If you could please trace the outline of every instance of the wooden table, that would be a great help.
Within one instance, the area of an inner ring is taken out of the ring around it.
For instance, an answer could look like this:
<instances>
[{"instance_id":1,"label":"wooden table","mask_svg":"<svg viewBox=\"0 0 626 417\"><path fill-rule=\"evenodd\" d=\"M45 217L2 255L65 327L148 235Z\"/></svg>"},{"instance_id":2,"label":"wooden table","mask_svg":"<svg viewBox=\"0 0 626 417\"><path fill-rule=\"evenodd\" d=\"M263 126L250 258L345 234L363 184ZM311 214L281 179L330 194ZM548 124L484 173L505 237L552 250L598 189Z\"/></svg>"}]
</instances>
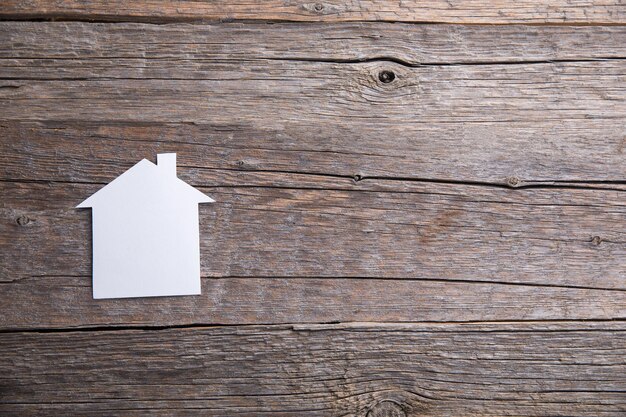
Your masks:
<instances>
[{"instance_id":1,"label":"wooden table","mask_svg":"<svg viewBox=\"0 0 626 417\"><path fill-rule=\"evenodd\" d=\"M625 416L626 408L626 8L623 0L553 1L371 1L163 2L4 0L0 12L0 413L4 416L508 416ZM142 158L153 160L159 152L178 152L179 177L218 200L200 208L202 296L113 300L91 299L91 214L73 207Z\"/></svg>"}]
</instances>

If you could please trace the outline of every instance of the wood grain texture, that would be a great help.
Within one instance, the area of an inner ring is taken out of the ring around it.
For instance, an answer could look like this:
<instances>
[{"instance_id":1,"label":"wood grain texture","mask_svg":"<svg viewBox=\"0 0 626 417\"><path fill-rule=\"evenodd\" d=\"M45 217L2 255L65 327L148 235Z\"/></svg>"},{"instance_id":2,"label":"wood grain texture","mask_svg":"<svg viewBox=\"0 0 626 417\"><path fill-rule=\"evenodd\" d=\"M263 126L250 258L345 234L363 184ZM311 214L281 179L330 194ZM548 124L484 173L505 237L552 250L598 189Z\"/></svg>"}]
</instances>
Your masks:
<instances>
[{"instance_id":1,"label":"wood grain texture","mask_svg":"<svg viewBox=\"0 0 626 417\"><path fill-rule=\"evenodd\" d=\"M619 0L590 0L580 1L564 0L552 1L548 3L536 0L501 0L495 1L475 0L459 2L440 0L419 1L415 0L397 2L366 0L347 1L343 0L305 1L268 0L263 2L221 1L200 2L196 1L137 1L133 2L94 0L87 1L69 0L50 2L43 0L5 0L0 11L0 17L14 19L51 18L120 21L140 20L156 22L206 20L246 20L338 22L352 21L433 22L439 23L490 24L524 23L531 24L557 23L562 24L623 24L626 19L623 3Z\"/></svg>"},{"instance_id":2,"label":"wood grain texture","mask_svg":"<svg viewBox=\"0 0 626 417\"><path fill-rule=\"evenodd\" d=\"M206 254L201 262L206 276L330 276L453 279L467 279L612 288L624 288L624 215L623 192L595 190L526 190L500 200L508 192L500 188L420 184L411 192L374 191L256 187L238 187L200 188L219 202L200 209L202 230L201 249ZM3 255L7 281L30 275L89 275L89 212L74 209L75 205L102 185L38 184L19 184L3 182L4 244L21 247L27 263L5 251ZM34 220L20 227L17 220L22 215ZM48 256L62 250L63 256L51 260Z\"/></svg>"},{"instance_id":3,"label":"wood grain texture","mask_svg":"<svg viewBox=\"0 0 626 417\"><path fill-rule=\"evenodd\" d=\"M626 173L624 150L626 102L623 86L625 32L623 28L581 28L565 33L562 28L507 27L501 37L491 28L434 26L386 25L367 38L356 25L325 26L316 36L310 28L299 37L308 40L300 50L291 46L301 28L290 25L255 26L235 25L162 25L58 23L39 26L30 23L2 23L0 31L5 47L0 64L2 82L0 107L4 120L20 120L95 123L99 131L125 123L134 124L133 134L151 142L155 136L213 146L211 166L365 177L399 177L522 185L533 182L580 181L623 183ZM388 84L379 79L385 71L393 71L395 79ZM257 148L253 157L241 148ZM233 161L228 155L243 156Z\"/></svg>"},{"instance_id":4,"label":"wood grain texture","mask_svg":"<svg viewBox=\"0 0 626 417\"><path fill-rule=\"evenodd\" d=\"M203 181L188 173L181 176L192 184L215 183L215 187L200 187L218 202L201 210L201 260L204 296L148 300L118 300L93 303L90 287L90 213L72 208L101 184L0 182L2 199L0 233L3 311L1 328L33 328L67 326L215 323L268 323L334 321L430 321L622 319L626 317L626 240L625 235L626 207L622 191L549 188L511 191L495 187L409 183L400 191L391 191L394 181L378 181L387 190L361 189L355 184L352 189L299 189L289 177L283 178L284 186L219 186L221 171L195 169L206 177ZM179 155L183 173L186 155Z\"/></svg>"},{"instance_id":5,"label":"wood grain texture","mask_svg":"<svg viewBox=\"0 0 626 417\"><path fill-rule=\"evenodd\" d=\"M43 24L3 23L0 69L6 79L4 111L0 131L7 140L0 143L0 177L3 181L3 281L8 314L2 324L6 328L47 328L61 326L358 321L450 321L623 319L626 283L625 188L622 67L624 28L505 27L501 33L490 27L368 25L376 30L364 38L361 25L242 25ZM206 299L178 299L164 302L140 300L93 305L89 297L90 255L90 214L72 207L142 158L169 151L178 152L181 178L215 197L219 203L201 210L203 283ZM377 79L380 72L391 67L399 77L388 85ZM392 60L379 58L395 44ZM476 102L476 90L491 98ZM497 47L485 46L487 39L498 39ZM524 101L512 110L511 97ZM536 302L542 293L547 303Z\"/></svg>"},{"instance_id":6,"label":"wood grain texture","mask_svg":"<svg viewBox=\"0 0 626 417\"><path fill-rule=\"evenodd\" d=\"M341 3L268 2L264 5L214 2L22 2L4 1L0 18L191 21L196 24L45 22L0 22L0 352L0 412L1 416L96 415L327 416L617 416L626 413L625 321L626 317L626 118L624 10L620 2L499 2ZM218 203L200 209L202 296L93 301L91 297L90 213L73 207L142 158L153 159L158 152L178 152L179 177L214 197ZM379 20L523 24L498 26L390 24ZM197 22L222 19L252 21L234 23Z\"/></svg>"},{"instance_id":7,"label":"wood grain texture","mask_svg":"<svg viewBox=\"0 0 626 417\"><path fill-rule=\"evenodd\" d=\"M391 325L359 324L348 326L256 326L100 332L96 339L91 332L33 333L4 334L0 339L1 411L3 416L26 416L48 414L87 416L112 415L137 416L142 415L277 416L371 416L377 410L390 407L407 416L480 415L617 416L626 411L626 367L624 363L626 332L611 325L589 322L584 330L570 324L529 325Z\"/></svg>"},{"instance_id":8,"label":"wood grain texture","mask_svg":"<svg viewBox=\"0 0 626 417\"><path fill-rule=\"evenodd\" d=\"M147 65L152 60L174 61L181 65L189 61L218 60L238 60L243 66L250 60L257 59L325 61L343 63L385 59L399 61L406 65L455 64L524 63L542 61L581 61L626 58L626 26L585 26L574 28L563 26L528 26L520 25L492 26L368 23L276 23L269 25L264 23L176 24L159 25L128 23L118 24L67 22L1 22L0 27L0 57L9 59L57 59L62 61L48 63L58 77L63 64L77 70L75 59L91 59L90 66L81 68L92 77L107 76L98 71L86 72L90 69L97 69L101 59L116 62L125 67L123 59L135 59ZM22 70L28 70L30 66L12 62ZM6 72L9 67L5 61L3 67ZM18 71L15 76L25 75Z\"/></svg>"},{"instance_id":9,"label":"wood grain texture","mask_svg":"<svg viewBox=\"0 0 626 417\"><path fill-rule=\"evenodd\" d=\"M308 62L261 61L245 65L227 62L208 66L203 70L196 65L160 68L155 62L155 74L129 78L120 74L117 65L111 64L109 77L103 79L72 76L68 79L14 80L4 81L1 90L3 119L8 120L92 120L104 122L137 121L145 122L238 123L277 129L286 124L298 126L331 125L337 128L367 129L373 124L379 128L386 128L389 136L392 126L405 128L415 137L415 127L426 125L434 129L445 125L531 123L547 132L555 121L572 124L591 119L615 125L623 118L626 104L622 88L625 63L621 60L590 63L558 63L515 66L502 65L426 68L410 68L391 62L373 62L348 65ZM384 71L392 71L396 80L387 85L379 79ZM43 66L39 73L50 75ZM362 119L360 124L351 123L356 118ZM180 78L172 78L173 69ZM276 118L277 113L286 119Z\"/></svg>"},{"instance_id":10,"label":"wood grain texture","mask_svg":"<svg viewBox=\"0 0 626 417\"><path fill-rule=\"evenodd\" d=\"M202 278L202 296L94 301L91 294L91 275L73 277L57 276L38 276L9 283L0 283L3 313L0 317L0 330L9 331L72 328L164 326L223 324L232 325L267 323L325 323L363 321L383 323L390 322L431 322L448 323L520 321L524 322L594 320L619 320L626 317L626 297L623 291L596 290L592 289L525 285L507 285L500 283L433 281L417 279L327 278L207 278Z\"/></svg>"}]
</instances>

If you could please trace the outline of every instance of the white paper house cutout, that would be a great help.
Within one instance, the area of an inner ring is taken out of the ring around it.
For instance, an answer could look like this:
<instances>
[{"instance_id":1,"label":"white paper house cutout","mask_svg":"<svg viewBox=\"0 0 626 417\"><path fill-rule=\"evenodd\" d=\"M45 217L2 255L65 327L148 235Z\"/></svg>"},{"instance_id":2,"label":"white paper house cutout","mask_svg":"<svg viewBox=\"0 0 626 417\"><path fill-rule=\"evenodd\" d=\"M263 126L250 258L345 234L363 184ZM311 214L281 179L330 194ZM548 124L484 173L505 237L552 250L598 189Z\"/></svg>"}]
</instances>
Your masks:
<instances>
[{"instance_id":1,"label":"white paper house cutout","mask_svg":"<svg viewBox=\"0 0 626 417\"><path fill-rule=\"evenodd\" d=\"M176 176L176 153L157 154L157 166L145 158L77 206L79 208L92 208L93 250L93 299L160 296L201 294L198 204L215 201Z\"/></svg>"}]
</instances>

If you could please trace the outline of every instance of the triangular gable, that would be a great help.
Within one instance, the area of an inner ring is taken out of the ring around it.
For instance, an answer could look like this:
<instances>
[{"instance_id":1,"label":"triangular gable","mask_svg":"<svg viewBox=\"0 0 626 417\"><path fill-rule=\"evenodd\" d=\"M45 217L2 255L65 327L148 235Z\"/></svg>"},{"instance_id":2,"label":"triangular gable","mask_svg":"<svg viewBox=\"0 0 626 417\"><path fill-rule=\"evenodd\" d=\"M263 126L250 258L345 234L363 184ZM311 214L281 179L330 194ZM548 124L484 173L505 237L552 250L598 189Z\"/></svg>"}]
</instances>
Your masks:
<instances>
[{"instance_id":1,"label":"triangular gable","mask_svg":"<svg viewBox=\"0 0 626 417\"><path fill-rule=\"evenodd\" d=\"M181 189L186 189L189 195L193 198L199 203L212 203L216 201L214 200L196 188L176 177L177 182L181 184Z\"/></svg>"},{"instance_id":2,"label":"triangular gable","mask_svg":"<svg viewBox=\"0 0 626 417\"><path fill-rule=\"evenodd\" d=\"M157 165L145 159L143 159L78 205L77 208L90 208L106 201L116 193L126 193L128 187L133 188L140 188L142 183L152 183L155 181L160 181L173 187L164 187L171 190L174 189L178 192L183 192L188 199L197 203L209 203L215 201L192 186L177 178L175 171L167 171L161 164ZM173 159L175 165L175 154L160 154L161 159L168 162Z\"/></svg>"}]
</instances>

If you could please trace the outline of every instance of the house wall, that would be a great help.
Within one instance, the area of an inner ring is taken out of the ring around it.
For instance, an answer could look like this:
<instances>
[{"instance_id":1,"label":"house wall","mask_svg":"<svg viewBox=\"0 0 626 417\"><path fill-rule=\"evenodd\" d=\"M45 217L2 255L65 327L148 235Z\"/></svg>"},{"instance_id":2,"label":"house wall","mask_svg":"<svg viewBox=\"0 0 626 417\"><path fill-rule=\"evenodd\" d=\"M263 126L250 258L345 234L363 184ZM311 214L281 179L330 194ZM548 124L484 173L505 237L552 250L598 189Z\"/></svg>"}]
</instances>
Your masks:
<instances>
[{"instance_id":1,"label":"house wall","mask_svg":"<svg viewBox=\"0 0 626 417\"><path fill-rule=\"evenodd\" d=\"M93 288L94 298L106 298L159 295L164 293L173 294L200 294L200 268L198 218L197 204L183 206L169 200L165 195L162 202L145 208L142 201L122 207L98 207L93 210Z\"/></svg>"}]
</instances>

